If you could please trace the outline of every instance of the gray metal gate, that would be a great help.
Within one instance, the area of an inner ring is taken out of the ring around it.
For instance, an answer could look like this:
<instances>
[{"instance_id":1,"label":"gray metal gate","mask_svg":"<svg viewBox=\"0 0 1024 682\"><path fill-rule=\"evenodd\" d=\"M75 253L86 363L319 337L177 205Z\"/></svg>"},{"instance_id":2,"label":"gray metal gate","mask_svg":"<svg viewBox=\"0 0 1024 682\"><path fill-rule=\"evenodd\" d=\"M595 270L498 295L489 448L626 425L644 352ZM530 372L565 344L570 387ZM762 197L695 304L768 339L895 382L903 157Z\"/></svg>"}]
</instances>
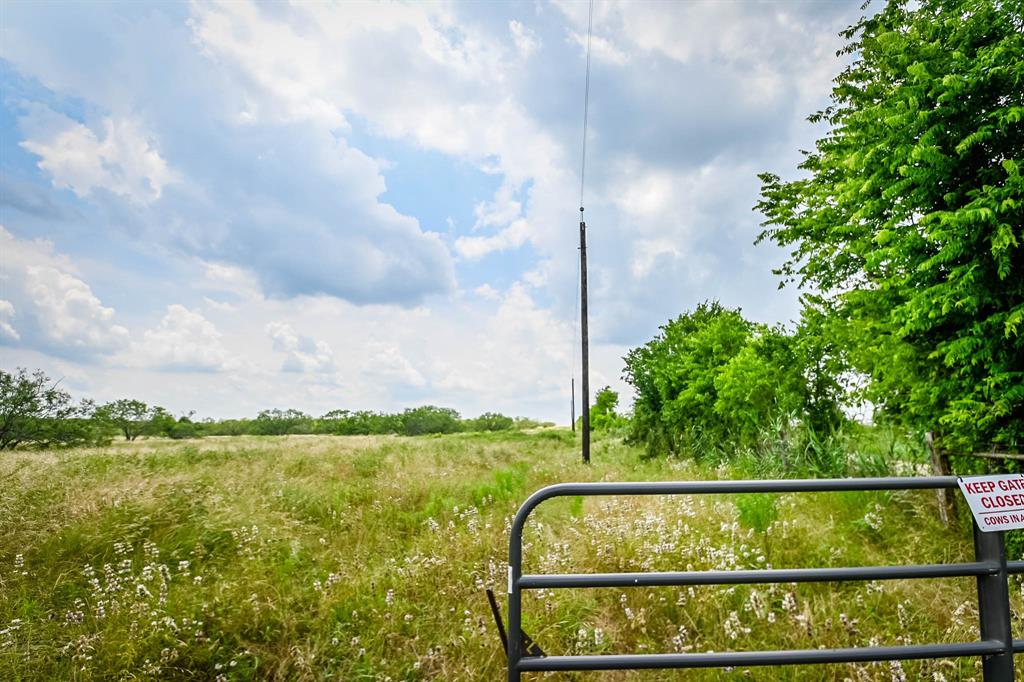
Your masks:
<instances>
[{"instance_id":1,"label":"gray metal gate","mask_svg":"<svg viewBox=\"0 0 1024 682\"><path fill-rule=\"evenodd\" d=\"M956 476L888 478L605 483L568 483L552 485L535 492L519 509L511 526L508 586L508 682L520 682L523 672L691 668L839 663L982 656L985 682L1011 682L1014 678L1014 653L1024 652L1024 641L1012 638L1007 575L1024 573L1024 561L1006 562L1003 532L983 533L974 525L975 559L974 563L756 570L583 574L522 575L522 531L529 515L542 501L561 496L613 496L862 491L957 488ZM527 656L524 651L522 629L522 591L532 589L635 587L859 581L973 576L977 579L980 639L975 642L854 648L634 655Z\"/></svg>"}]
</instances>

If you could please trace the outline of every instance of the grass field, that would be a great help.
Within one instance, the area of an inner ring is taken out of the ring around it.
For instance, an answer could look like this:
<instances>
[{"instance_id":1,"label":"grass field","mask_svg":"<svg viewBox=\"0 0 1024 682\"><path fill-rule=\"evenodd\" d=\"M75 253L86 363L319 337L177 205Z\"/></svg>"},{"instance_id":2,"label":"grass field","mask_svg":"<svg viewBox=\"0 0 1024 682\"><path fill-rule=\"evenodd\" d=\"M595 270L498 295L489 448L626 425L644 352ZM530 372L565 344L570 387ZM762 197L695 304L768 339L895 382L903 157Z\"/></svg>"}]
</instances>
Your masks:
<instances>
[{"instance_id":1,"label":"grass field","mask_svg":"<svg viewBox=\"0 0 1024 682\"><path fill-rule=\"evenodd\" d=\"M192 442L142 440L94 450L5 453L0 459L0 680L180 679L500 680L504 659L483 593L486 586L504 593L509 518L528 493L548 483L573 480L649 480L730 477L734 472L678 461L641 462L637 451L613 439L597 441L591 468L577 464L577 446L567 431L412 438L315 436L211 438ZM933 492L699 498L565 499L543 504L526 531L526 572L568 572L756 568L961 561L972 557L969 533L940 526ZM966 641L977 639L976 593L972 579L863 584L571 591L527 593L524 628L550 653L693 651ZM820 680L981 679L976 660L718 671L549 675L555 679L656 680L766 679ZM1023 614L1019 582L1011 592L1016 614Z\"/></svg>"}]
</instances>

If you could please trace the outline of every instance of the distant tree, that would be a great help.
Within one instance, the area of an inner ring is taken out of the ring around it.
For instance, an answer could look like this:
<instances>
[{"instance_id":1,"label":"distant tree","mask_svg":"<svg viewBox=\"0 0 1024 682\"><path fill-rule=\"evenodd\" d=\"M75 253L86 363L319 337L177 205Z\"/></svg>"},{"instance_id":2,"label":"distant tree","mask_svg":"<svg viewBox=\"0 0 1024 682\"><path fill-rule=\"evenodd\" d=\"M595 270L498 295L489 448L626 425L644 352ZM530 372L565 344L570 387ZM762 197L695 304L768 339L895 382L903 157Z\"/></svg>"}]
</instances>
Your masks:
<instances>
[{"instance_id":1,"label":"distant tree","mask_svg":"<svg viewBox=\"0 0 1024 682\"><path fill-rule=\"evenodd\" d=\"M436 434L451 433L460 431L462 427L459 413L453 409L428 405L420 407L407 409L401 414L402 434L407 435Z\"/></svg>"},{"instance_id":2,"label":"distant tree","mask_svg":"<svg viewBox=\"0 0 1024 682\"><path fill-rule=\"evenodd\" d=\"M177 420L169 411L160 406L152 406L149 411L145 424L142 431L142 435L162 437L169 437L172 430Z\"/></svg>"},{"instance_id":3,"label":"distant tree","mask_svg":"<svg viewBox=\"0 0 1024 682\"><path fill-rule=\"evenodd\" d=\"M134 441L145 430L150 414L150 407L142 401L131 399L121 399L106 404L98 408L95 414L98 419L103 420L117 427L123 434L127 441Z\"/></svg>"},{"instance_id":4,"label":"distant tree","mask_svg":"<svg viewBox=\"0 0 1024 682\"><path fill-rule=\"evenodd\" d=\"M315 421L315 432L319 433L344 435L345 425L352 419L352 412L346 409L335 409L324 414Z\"/></svg>"},{"instance_id":5,"label":"distant tree","mask_svg":"<svg viewBox=\"0 0 1024 682\"><path fill-rule=\"evenodd\" d=\"M351 435L394 434L402 432L402 419L400 415L369 411L352 411L342 409L330 411L317 420L317 431L321 433L330 433L338 435Z\"/></svg>"},{"instance_id":6,"label":"distant tree","mask_svg":"<svg viewBox=\"0 0 1024 682\"><path fill-rule=\"evenodd\" d=\"M815 308L832 319L832 328L849 344L851 365L870 378L866 395L879 409L920 429L941 432L949 446L967 450L990 441L1018 447L1024 444L1024 195L1024 4L1017 0L891 0L844 32L852 62L835 80L830 105L809 120L829 127L800 165L801 177L789 181L764 173L759 208L766 218L761 238L792 249L789 261L778 271L785 279L816 292Z\"/></svg>"},{"instance_id":7,"label":"distant tree","mask_svg":"<svg viewBox=\"0 0 1024 682\"><path fill-rule=\"evenodd\" d=\"M278 409L260 411L253 425L257 434L262 435L281 435L301 433L310 433L312 425L312 419L304 413L295 409L282 410Z\"/></svg>"},{"instance_id":8,"label":"distant tree","mask_svg":"<svg viewBox=\"0 0 1024 682\"><path fill-rule=\"evenodd\" d=\"M548 421L540 421L527 417L515 417L513 420L513 428L517 430L523 430L554 427L556 423Z\"/></svg>"},{"instance_id":9,"label":"distant tree","mask_svg":"<svg viewBox=\"0 0 1024 682\"><path fill-rule=\"evenodd\" d=\"M192 418L195 412L189 412L188 414L180 416L170 427L168 431L167 436L173 439L185 439L198 438L203 435L201 424L193 421Z\"/></svg>"},{"instance_id":10,"label":"distant tree","mask_svg":"<svg viewBox=\"0 0 1024 682\"><path fill-rule=\"evenodd\" d=\"M515 423L514 419L500 413L486 412L475 418L465 420L464 424L466 430L483 432L488 431L495 431L510 430L514 427Z\"/></svg>"},{"instance_id":11,"label":"distant tree","mask_svg":"<svg viewBox=\"0 0 1024 682\"><path fill-rule=\"evenodd\" d=\"M590 409L590 425L593 430L608 430L625 424L626 420L616 414L619 397L617 393L607 386L596 393L594 404Z\"/></svg>"},{"instance_id":12,"label":"distant tree","mask_svg":"<svg viewBox=\"0 0 1024 682\"><path fill-rule=\"evenodd\" d=\"M71 446L96 442L99 437L93 424L88 418L88 405L75 405L70 395L59 387L59 381L52 380L42 371L29 372L23 368L17 368L14 373L0 370L0 450L11 449L21 446L45 447Z\"/></svg>"},{"instance_id":13,"label":"distant tree","mask_svg":"<svg viewBox=\"0 0 1024 682\"><path fill-rule=\"evenodd\" d=\"M202 431L204 435L217 436L228 436L251 435L255 434L255 430L253 426L253 420L249 419L227 419L219 420L205 419L201 425Z\"/></svg>"}]
</instances>

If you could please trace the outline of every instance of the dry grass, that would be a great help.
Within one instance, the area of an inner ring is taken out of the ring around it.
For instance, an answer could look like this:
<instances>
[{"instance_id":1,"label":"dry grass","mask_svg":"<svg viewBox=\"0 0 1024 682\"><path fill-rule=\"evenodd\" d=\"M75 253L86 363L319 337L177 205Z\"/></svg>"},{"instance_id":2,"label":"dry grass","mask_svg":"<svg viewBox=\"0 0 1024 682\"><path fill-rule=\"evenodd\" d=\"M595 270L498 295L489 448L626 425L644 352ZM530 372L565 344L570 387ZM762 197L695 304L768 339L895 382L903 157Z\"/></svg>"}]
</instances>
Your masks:
<instances>
[{"instance_id":1,"label":"dry grass","mask_svg":"<svg viewBox=\"0 0 1024 682\"><path fill-rule=\"evenodd\" d=\"M499 680L504 661L482 589L504 590L508 520L529 491L555 481L688 479L730 475L683 462L640 462L637 452L614 440L598 441L591 468L578 466L571 436L555 431L527 434L446 436L442 438L352 437L212 438L192 443L145 441L77 452L16 453L0 460L0 679L178 679ZM527 530L527 572L717 569L966 560L971 553L967 533L942 530L929 493L807 495L737 499L683 498L556 500L541 506ZM689 651L836 646L975 639L977 632L974 585L969 579L926 582L679 589L563 591L527 594L525 628L551 653ZM917 663L737 670L726 674L738 679L863 680L981 678L974 660ZM557 679L722 679L721 670L548 676ZM1014 587L1014 605L1021 614L1020 589Z\"/></svg>"}]
</instances>

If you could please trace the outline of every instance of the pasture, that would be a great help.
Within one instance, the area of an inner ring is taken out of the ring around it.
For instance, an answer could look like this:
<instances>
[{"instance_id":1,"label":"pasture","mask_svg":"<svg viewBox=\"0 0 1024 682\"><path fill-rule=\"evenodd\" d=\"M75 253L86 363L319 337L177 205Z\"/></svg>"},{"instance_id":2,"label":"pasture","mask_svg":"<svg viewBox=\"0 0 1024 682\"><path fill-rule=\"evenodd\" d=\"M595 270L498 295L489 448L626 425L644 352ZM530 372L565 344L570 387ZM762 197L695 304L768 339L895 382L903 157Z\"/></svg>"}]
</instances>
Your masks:
<instances>
[{"instance_id":1,"label":"pasture","mask_svg":"<svg viewBox=\"0 0 1024 682\"><path fill-rule=\"evenodd\" d=\"M355 436L216 437L190 442L150 439L93 449L5 453L0 459L0 680L101 679L502 680L504 658L483 589L504 593L509 518L530 492L549 483L574 480L656 480L740 477L737 471L680 460L642 460L637 450L612 437L596 441L590 468L578 464L578 446L567 429L431 437ZM526 530L526 572L571 572L758 568L963 561L972 558L969 530L942 528L931 491L728 497L560 500L543 505ZM694 651L967 641L977 639L976 586L969 578L905 582L538 592L526 594L525 629L550 653ZM974 659L895 664L548 676L555 679L650 680L822 680L981 679ZM1023 614L1019 581L1010 590L1016 615Z\"/></svg>"}]
</instances>

